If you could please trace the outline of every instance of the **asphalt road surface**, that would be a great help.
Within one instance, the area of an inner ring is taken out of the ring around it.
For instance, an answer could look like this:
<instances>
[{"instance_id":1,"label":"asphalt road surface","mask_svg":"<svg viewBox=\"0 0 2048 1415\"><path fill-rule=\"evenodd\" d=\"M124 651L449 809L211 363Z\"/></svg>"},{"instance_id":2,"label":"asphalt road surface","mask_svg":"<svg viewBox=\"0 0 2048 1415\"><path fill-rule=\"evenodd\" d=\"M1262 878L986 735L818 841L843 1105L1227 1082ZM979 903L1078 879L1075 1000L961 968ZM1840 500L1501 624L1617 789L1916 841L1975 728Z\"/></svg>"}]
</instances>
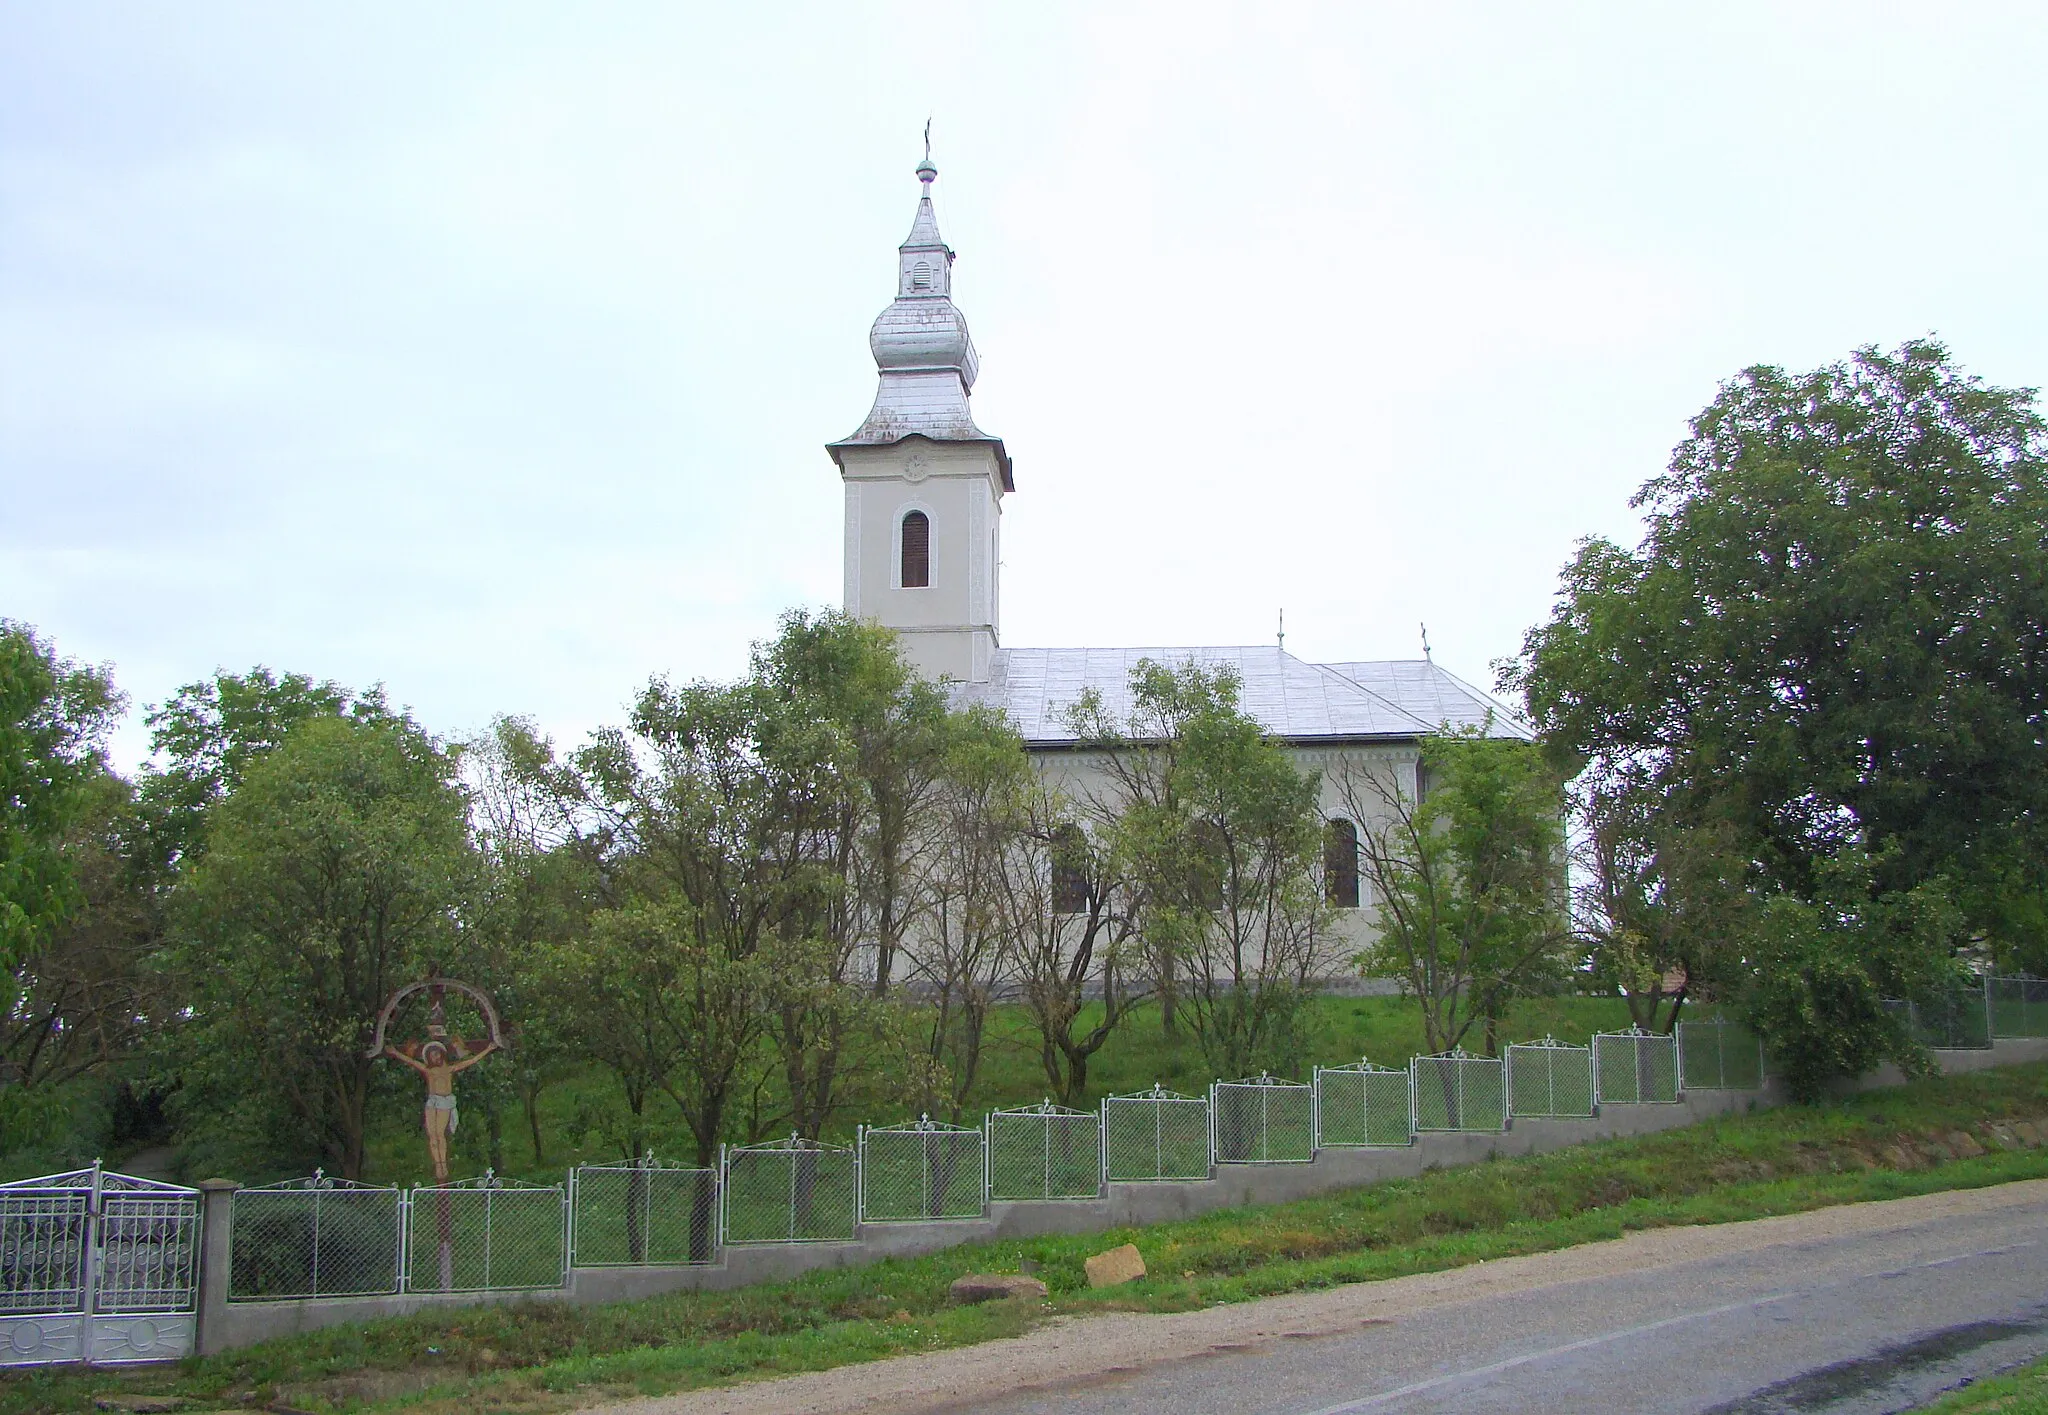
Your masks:
<instances>
[{"instance_id":1,"label":"asphalt road surface","mask_svg":"<svg viewBox=\"0 0 2048 1415\"><path fill-rule=\"evenodd\" d=\"M1941 1215L1898 1228L1779 1244L1452 1303L1334 1335L1275 1339L949 1408L984 1415L1086 1415L1090 1412L1160 1411L1178 1415L1350 1415L1354 1412L1458 1413L1711 1412L1716 1415L1772 1415L1776 1412L1887 1412L1911 1409L1961 1382L2048 1353L2048 1198L2000 1211Z\"/></svg>"}]
</instances>

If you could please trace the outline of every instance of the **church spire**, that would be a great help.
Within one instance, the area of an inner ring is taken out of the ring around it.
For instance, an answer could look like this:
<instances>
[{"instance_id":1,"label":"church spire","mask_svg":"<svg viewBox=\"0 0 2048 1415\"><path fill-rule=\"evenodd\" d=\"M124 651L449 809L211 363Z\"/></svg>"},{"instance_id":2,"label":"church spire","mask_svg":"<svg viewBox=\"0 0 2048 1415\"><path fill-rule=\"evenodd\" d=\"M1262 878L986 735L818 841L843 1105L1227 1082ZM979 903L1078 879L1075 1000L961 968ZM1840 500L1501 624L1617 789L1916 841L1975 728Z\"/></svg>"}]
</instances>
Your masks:
<instances>
[{"instance_id":1,"label":"church spire","mask_svg":"<svg viewBox=\"0 0 2048 1415\"><path fill-rule=\"evenodd\" d=\"M915 171L922 188L910 232L899 248L896 297L871 326L869 343L880 376L876 400L866 420L853 435L829 446L838 461L842 447L890 445L916 435L940 442L974 442L990 445L996 452L1005 489L1011 489L1009 461L1000 441L975 426L968 401L978 374L978 357L963 316L951 301L951 269L956 255L939 234L931 192L938 173L930 157L928 123L925 156Z\"/></svg>"}]
</instances>

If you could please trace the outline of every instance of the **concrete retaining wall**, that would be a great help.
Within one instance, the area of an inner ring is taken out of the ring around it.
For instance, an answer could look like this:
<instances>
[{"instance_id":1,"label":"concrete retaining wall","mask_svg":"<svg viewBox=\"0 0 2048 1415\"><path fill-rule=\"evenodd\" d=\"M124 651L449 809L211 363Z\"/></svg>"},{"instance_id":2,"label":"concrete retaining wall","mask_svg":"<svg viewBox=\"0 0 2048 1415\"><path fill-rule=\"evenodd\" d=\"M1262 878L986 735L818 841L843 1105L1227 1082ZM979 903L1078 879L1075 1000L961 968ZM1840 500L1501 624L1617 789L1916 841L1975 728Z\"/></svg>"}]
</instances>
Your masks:
<instances>
[{"instance_id":1,"label":"concrete retaining wall","mask_svg":"<svg viewBox=\"0 0 2048 1415\"><path fill-rule=\"evenodd\" d=\"M861 1225L852 1242L730 1246L711 1265L573 1269L564 1289L513 1293L430 1293L243 1303L225 1301L225 1263L219 1262L215 1282L202 1279L200 1351L211 1353L323 1327L444 1307L532 1300L600 1303L648 1297L680 1290L722 1290L794 1277L812 1270L853 1266L995 1239L1077 1234L1184 1219L1223 1208L1282 1202L1508 1155L1543 1153L1598 1139L1647 1134L1693 1123L1711 1116L1778 1104L1785 1098L1773 1083L1760 1092L1691 1091L1676 1105L1607 1105L1591 1119L1517 1119L1502 1133L1424 1133L1406 1148L1322 1150L1308 1164L1218 1165L1209 1180L1110 1184L1099 1199L992 1203L981 1219ZM1998 1040L1990 1050L1935 1053L1944 1073L1955 1074L2048 1059L2048 1039ZM225 1257L229 1186L207 1192L208 1252ZM1890 1065L1860 1081L1857 1090L1899 1084L1903 1078Z\"/></svg>"}]
</instances>

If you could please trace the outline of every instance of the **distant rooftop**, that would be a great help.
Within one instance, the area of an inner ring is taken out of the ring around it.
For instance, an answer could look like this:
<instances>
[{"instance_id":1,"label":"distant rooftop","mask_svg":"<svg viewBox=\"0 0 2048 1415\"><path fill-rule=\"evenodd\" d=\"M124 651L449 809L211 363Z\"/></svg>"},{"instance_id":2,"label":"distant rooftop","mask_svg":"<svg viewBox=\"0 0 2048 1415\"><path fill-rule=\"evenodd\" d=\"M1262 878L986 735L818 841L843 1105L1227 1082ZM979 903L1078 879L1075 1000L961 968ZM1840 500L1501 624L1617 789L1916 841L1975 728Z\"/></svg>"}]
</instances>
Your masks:
<instances>
[{"instance_id":1,"label":"distant rooftop","mask_svg":"<svg viewBox=\"0 0 2048 1415\"><path fill-rule=\"evenodd\" d=\"M1066 713L1088 688L1096 689L1113 719L1127 718L1131 704L1130 673L1143 658L1170 666L1192 660L1206 667L1231 666L1241 681L1241 705L1274 737L1296 742L1323 740L1412 739L1444 727L1479 727L1491 719L1493 736L1530 740L1532 729L1502 703L1426 659L1312 664L1271 645L1240 647L1028 648L998 649L988 682L955 685L955 701L1000 707L1030 746L1069 746L1078 740L1065 721Z\"/></svg>"}]
</instances>

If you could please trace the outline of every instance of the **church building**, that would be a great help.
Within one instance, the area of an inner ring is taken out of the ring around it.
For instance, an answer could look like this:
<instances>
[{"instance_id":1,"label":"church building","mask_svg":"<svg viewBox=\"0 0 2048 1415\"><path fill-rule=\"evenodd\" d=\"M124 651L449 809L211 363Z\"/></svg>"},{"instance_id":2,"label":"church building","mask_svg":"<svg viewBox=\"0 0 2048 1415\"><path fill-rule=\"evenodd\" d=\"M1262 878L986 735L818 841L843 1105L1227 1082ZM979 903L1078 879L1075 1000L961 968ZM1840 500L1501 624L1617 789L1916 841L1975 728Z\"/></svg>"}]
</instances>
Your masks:
<instances>
[{"instance_id":1,"label":"church building","mask_svg":"<svg viewBox=\"0 0 2048 1415\"><path fill-rule=\"evenodd\" d=\"M844 485L844 609L898 631L910 661L931 679L951 681L957 700L999 707L1021 733L1041 770L1055 777L1086 777L1090 770L1064 715L1085 690L1094 688L1117 721L1128 717L1130 673L1141 660L1232 667L1242 682L1241 705L1309 771L1320 773L1333 851L1357 834L1339 781L1346 764L1370 760L1414 791L1421 738L1447 725L1527 739L1529 728L1490 696L1425 659L1309 663L1275 646L1005 647L1000 626L1001 518L1004 498L1018 490L1004 441L976 426L970 406L978 359L965 321L952 299L953 252L940 236L930 193L937 171L928 156L916 171L923 188L909 235L899 248L895 297L870 328L870 345L880 378L875 403L857 430L827 447ZM1338 861L1328 872L1332 904L1360 906L1355 862L1348 873Z\"/></svg>"}]
</instances>

